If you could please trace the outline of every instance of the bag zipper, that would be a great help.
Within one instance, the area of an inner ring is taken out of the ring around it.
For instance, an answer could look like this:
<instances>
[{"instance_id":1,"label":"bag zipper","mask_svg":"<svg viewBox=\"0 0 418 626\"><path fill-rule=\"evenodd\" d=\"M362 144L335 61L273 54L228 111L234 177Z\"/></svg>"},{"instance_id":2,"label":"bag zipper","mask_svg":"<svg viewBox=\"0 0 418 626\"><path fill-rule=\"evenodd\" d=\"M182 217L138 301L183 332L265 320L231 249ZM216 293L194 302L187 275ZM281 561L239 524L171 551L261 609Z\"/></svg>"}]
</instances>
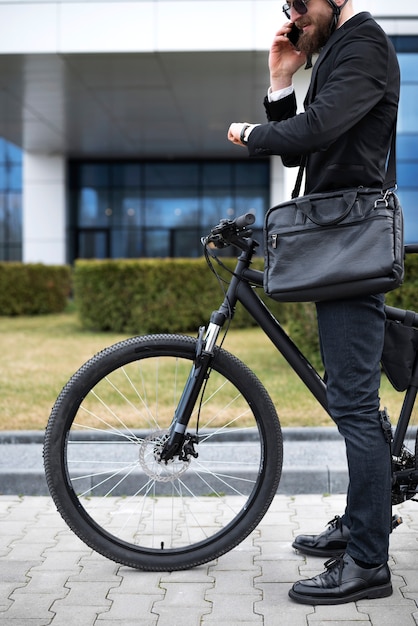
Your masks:
<instances>
[{"instance_id":1,"label":"bag zipper","mask_svg":"<svg viewBox=\"0 0 418 626\"><path fill-rule=\"evenodd\" d=\"M341 224L336 227L335 226L325 227L315 227L308 230L300 229L296 231L289 232L277 234L271 234L268 239L271 240L271 245L272 249L277 249L278 243L279 238L284 238L298 234L304 234L321 231L325 229L332 230L344 228L374 220L389 219L389 216L380 215L376 216L371 215L367 218L362 220L358 220L351 222L347 224Z\"/></svg>"}]
</instances>

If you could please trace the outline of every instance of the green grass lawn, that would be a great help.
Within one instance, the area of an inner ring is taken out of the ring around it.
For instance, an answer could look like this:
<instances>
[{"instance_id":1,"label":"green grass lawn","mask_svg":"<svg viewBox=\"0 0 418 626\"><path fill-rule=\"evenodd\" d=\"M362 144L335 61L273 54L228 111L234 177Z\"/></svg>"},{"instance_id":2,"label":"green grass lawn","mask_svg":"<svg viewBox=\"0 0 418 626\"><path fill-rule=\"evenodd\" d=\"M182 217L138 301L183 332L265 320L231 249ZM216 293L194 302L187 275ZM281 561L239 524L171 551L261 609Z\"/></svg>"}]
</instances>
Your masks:
<instances>
[{"instance_id":1,"label":"green grass lawn","mask_svg":"<svg viewBox=\"0 0 418 626\"><path fill-rule=\"evenodd\" d=\"M1 402L0 419L0 430L44 429L51 409L57 395L68 379L86 360L105 347L127 337L110 333L94 333L85 331L81 328L76 313L32 317L0 318L0 346L1 350L0 373ZM259 329L231 330L225 339L224 348L235 354L254 370L268 390L276 406L282 426L326 426L333 425L329 418ZM392 419L398 413L402 397L383 378L381 393L383 406L387 406Z\"/></svg>"}]
</instances>

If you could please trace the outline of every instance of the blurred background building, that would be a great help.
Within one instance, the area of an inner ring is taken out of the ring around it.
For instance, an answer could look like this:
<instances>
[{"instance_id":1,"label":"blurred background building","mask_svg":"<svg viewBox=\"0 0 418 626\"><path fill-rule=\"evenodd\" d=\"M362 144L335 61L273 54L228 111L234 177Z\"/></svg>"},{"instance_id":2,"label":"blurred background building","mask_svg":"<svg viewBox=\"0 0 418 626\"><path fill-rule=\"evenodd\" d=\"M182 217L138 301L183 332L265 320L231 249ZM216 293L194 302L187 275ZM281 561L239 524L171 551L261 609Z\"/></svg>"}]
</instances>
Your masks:
<instances>
[{"instance_id":1,"label":"blurred background building","mask_svg":"<svg viewBox=\"0 0 418 626\"><path fill-rule=\"evenodd\" d=\"M60 264L82 258L201 256L199 237L217 220L251 210L256 213L256 228L262 229L264 212L272 205L289 197L296 171L283 169L279 158L249 159L246 150L233 146L225 138L230 121L265 122L262 102L268 86L267 54L273 35L284 19L279 0L7 0L0 3L0 259ZM418 3L397 4L386 0L353 0L356 11L370 11L393 40L403 73L399 113L397 157L399 194L405 211L407 241L418 241L418 71ZM302 102L310 73L300 69L294 84Z\"/></svg>"}]
</instances>

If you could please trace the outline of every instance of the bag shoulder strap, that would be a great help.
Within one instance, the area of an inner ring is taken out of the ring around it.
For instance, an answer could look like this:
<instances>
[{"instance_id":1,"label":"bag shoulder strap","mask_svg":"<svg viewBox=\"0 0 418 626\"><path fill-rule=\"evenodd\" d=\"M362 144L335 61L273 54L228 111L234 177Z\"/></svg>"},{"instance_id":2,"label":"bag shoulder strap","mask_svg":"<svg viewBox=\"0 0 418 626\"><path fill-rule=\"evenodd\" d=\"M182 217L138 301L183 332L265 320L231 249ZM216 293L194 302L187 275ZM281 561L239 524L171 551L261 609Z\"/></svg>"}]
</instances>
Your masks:
<instances>
[{"instance_id":1,"label":"bag shoulder strap","mask_svg":"<svg viewBox=\"0 0 418 626\"><path fill-rule=\"evenodd\" d=\"M390 151L388 156L386 173L382 188L382 191L395 188L397 183L396 168L396 137L397 119L396 117L394 124L392 135ZM307 162L307 157L305 154L302 158L295 184L291 197L293 199L299 196L303 175Z\"/></svg>"},{"instance_id":2,"label":"bag shoulder strap","mask_svg":"<svg viewBox=\"0 0 418 626\"><path fill-rule=\"evenodd\" d=\"M388 157L386 174L382 189L384 191L395 188L397 184L396 163L396 129L397 121L396 119L392 133L392 138L390 152Z\"/></svg>"}]
</instances>

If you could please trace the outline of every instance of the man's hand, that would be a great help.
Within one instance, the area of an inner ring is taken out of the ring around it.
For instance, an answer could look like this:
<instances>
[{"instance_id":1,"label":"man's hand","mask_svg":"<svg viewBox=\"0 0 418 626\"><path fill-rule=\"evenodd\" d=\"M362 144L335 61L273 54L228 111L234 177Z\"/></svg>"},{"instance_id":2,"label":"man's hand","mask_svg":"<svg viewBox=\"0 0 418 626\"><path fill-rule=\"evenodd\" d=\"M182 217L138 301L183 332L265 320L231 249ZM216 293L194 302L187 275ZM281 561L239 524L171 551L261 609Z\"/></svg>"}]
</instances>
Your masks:
<instances>
[{"instance_id":1,"label":"man's hand","mask_svg":"<svg viewBox=\"0 0 418 626\"><path fill-rule=\"evenodd\" d=\"M228 133L228 140L237 145L240 145L245 147L245 145L241 140L240 138L241 132L244 126L248 126L248 123L232 123L229 128Z\"/></svg>"},{"instance_id":2,"label":"man's hand","mask_svg":"<svg viewBox=\"0 0 418 626\"><path fill-rule=\"evenodd\" d=\"M296 71L306 63L306 55L295 48L289 40L287 36L291 31L293 24L292 22L287 22L278 30L271 45L269 57L270 83L272 91L276 91L282 89L291 85L293 76Z\"/></svg>"}]
</instances>

